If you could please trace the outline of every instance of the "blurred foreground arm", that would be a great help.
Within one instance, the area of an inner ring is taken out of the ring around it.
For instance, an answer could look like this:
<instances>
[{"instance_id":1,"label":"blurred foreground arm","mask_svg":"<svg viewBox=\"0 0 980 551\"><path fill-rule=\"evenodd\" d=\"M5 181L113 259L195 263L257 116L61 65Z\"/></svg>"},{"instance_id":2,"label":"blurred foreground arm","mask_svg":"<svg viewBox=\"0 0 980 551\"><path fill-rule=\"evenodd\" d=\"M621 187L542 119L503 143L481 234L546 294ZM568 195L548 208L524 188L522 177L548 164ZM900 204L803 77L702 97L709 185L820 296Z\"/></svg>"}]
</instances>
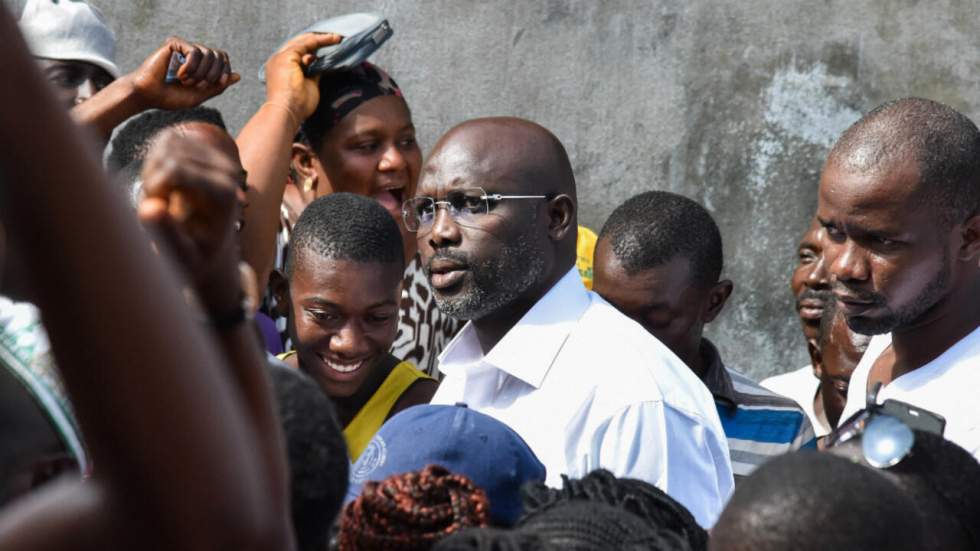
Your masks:
<instances>
[{"instance_id":1,"label":"blurred foreground arm","mask_svg":"<svg viewBox=\"0 0 980 551\"><path fill-rule=\"evenodd\" d=\"M251 425L258 437L266 469L280 506L288 503L288 480L284 442L267 372L267 360L246 304L243 277L251 283L255 278L247 264L241 263L236 222L241 218L244 205L245 186L241 179L240 167L220 150L186 136L179 128L169 128L160 133L148 152L143 171L143 198L138 207L139 220L154 233L159 244L171 253L177 266L181 267L211 323L211 328L249 415ZM279 513L284 522L288 522L288 511L284 506Z\"/></svg>"},{"instance_id":2,"label":"blurred foreground arm","mask_svg":"<svg viewBox=\"0 0 980 551\"><path fill-rule=\"evenodd\" d=\"M21 249L57 360L96 467L95 475L86 483L58 484L0 512L0 547L6 551L25 549L288 549L286 530L275 513L274 498L242 400L236 394L223 359L184 303L173 269L152 252L135 219L105 181L98 164L40 76L11 16L0 8L0 70L22 77L0 83L0 206L0 215L13 249Z\"/></svg>"}]
</instances>

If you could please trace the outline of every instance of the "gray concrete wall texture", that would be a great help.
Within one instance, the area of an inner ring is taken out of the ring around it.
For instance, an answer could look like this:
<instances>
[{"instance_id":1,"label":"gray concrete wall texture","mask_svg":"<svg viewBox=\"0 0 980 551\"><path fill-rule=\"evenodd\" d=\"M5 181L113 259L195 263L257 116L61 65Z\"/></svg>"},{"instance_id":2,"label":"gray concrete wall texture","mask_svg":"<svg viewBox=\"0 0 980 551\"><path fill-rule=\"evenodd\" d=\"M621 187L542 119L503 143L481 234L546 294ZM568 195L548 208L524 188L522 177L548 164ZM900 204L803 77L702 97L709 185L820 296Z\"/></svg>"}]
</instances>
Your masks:
<instances>
[{"instance_id":1,"label":"gray concrete wall texture","mask_svg":"<svg viewBox=\"0 0 980 551\"><path fill-rule=\"evenodd\" d=\"M817 180L824 156L840 132L867 110L888 99L916 95L943 101L977 120L980 34L975 31L980 8L973 0L646 0L475 0L302 2L297 0L95 0L118 34L120 67L130 71L170 33L226 49L245 80L212 102L237 130L264 99L256 74L263 61L289 34L320 18L356 11L376 11L388 17L396 34L373 59L403 85L425 150L454 123L483 115L515 115L535 120L555 132L568 148L577 175L582 223L598 230L612 209L632 195L649 189L666 189L694 198L709 208L721 227L725 248L725 274L735 282L735 291L723 315L707 329L728 364L757 378L799 367L808 361L788 288L797 242L815 208Z\"/></svg>"}]
</instances>

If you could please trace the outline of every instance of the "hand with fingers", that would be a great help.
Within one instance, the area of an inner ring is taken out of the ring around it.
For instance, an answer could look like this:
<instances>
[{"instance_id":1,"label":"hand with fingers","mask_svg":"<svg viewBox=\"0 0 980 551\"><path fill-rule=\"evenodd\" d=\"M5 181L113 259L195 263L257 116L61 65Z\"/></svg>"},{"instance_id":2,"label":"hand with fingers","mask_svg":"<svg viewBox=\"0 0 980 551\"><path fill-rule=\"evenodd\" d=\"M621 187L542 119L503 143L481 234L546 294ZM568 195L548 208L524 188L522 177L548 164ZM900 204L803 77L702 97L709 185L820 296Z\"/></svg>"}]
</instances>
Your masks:
<instances>
[{"instance_id":1,"label":"hand with fingers","mask_svg":"<svg viewBox=\"0 0 980 551\"><path fill-rule=\"evenodd\" d=\"M138 215L144 226L150 228L157 242L169 251L184 270L206 312L214 319L242 307L242 292L237 227L241 217L245 193L240 178L240 170L227 155L205 143L190 139L176 129L169 129L162 132L149 151L143 169L143 197L138 208Z\"/></svg>"},{"instance_id":2,"label":"hand with fingers","mask_svg":"<svg viewBox=\"0 0 980 551\"><path fill-rule=\"evenodd\" d=\"M231 71L231 64L227 52L198 44L194 44L176 37L166 39L163 45L144 61L138 69L124 78L130 78L135 92L146 108L177 109L194 107L213 97L218 95L240 80L240 75ZM178 83L166 83L167 72L171 58L176 52L180 54L186 59L177 72Z\"/></svg>"},{"instance_id":3,"label":"hand with fingers","mask_svg":"<svg viewBox=\"0 0 980 551\"><path fill-rule=\"evenodd\" d=\"M266 63L266 79L267 103L278 105L288 110L298 125L313 113L319 101L319 75L307 77L304 70L316 59L315 52L322 48L340 43L343 37L332 33L305 33L286 42Z\"/></svg>"}]
</instances>

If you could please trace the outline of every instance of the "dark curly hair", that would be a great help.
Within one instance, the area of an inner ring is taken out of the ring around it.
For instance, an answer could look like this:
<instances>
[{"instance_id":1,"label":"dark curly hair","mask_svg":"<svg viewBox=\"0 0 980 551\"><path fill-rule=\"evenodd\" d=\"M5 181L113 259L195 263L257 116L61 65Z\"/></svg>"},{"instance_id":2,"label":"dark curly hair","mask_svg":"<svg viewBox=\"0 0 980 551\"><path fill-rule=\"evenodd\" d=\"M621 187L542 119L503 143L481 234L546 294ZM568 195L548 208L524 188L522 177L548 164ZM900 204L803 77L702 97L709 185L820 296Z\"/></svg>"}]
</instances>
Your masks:
<instances>
[{"instance_id":1,"label":"dark curly hair","mask_svg":"<svg viewBox=\"0 0 980 551\"><path fill-rule=\"evenodd\" d=\"M360 496L343 510L338 544L340 551L426 550L443 537L467 527L480 527L489 525L489 502L485 493L466 476L452 473L438 465L429 465L422 470L392 476L380 482L366 482Z\"/></svg>"}]
</instances>

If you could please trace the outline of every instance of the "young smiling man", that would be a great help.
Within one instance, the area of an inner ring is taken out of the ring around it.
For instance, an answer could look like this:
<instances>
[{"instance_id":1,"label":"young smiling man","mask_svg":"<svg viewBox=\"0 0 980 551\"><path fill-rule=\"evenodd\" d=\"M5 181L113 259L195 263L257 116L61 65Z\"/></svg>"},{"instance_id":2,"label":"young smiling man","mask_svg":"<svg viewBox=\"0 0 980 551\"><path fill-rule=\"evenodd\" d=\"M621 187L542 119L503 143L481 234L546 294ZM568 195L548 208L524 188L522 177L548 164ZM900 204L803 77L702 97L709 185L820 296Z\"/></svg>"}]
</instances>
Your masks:
<instances>
[{"instance_id":1,"label":"young smiling man","mask_svg":"<svg viewBox=\"0 0 980 551\"><path fill-rule=\"evenodd\" d=\"M850 327L861 334L883 335L874 339L853 374L842 420L864 407L867 390L876 383L884 384L877 400L897 399L945 416L945 437L980 457L980 408L975 394L980 385L980 233L980 132L971 120L947 106L926 99L910 98L882 104L847 130L833 148L821 174L817 217L827 232L824 251L835 294Z\"/></svg>"},{"instance_id":2,"label":"young smiling man","mask_svg":"<svg viewBox=\"0 0 980 551\"><path fill-rule=\"evenodd\" d=\"M437 404L467 403L469 407L503 421L520 434L547 468L549 485L558 486L564 473L574 479L602 466L615 474L654 483L685 505L703 526L711 526L734 485L724 435L709 392L672 352L584 286L576 267L576 187L569 159L559 140L539 125L513 117L471 120L455 127L440 139L422 170L417 196L404 205L405 226L416 233L422 261L439 309L454 318L470 321L440 356L440 370L446 375L432 401Z\"/></svg>"},{"instance_id":3,"label":"young smiling man","mask_svg":"<svg viewBox=\"0 0 980 551\"><path fill-rule=\"evenodd\" d=\"M373 199L348 193L334 193L314 200L304 211L296 224L286 265L288 289L278 288L280 302L289 305L288 325L295 352L284 355L286 363L309 374L333 401L352 461L356 460L380 426L392 415L410 406L427 403L434 393L437 383L407 362L389 354L398 326L401 282L405 264L399 228L392 217Z\"/></svg>"}]
</instances>

